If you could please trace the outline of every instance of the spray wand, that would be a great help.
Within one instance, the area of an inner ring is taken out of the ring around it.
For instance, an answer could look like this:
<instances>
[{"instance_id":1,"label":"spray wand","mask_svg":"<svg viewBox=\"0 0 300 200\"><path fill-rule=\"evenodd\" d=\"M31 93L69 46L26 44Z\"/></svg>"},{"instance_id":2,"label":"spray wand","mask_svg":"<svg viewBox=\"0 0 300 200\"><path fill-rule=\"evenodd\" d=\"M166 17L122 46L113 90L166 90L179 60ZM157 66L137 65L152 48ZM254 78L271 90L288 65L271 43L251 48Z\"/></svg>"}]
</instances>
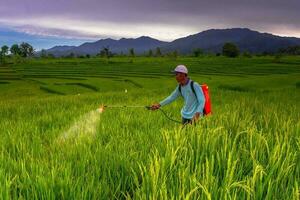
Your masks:
<instances>
[{"instance_id":1,"label":"spray wand","mask_svg":"<svg viewBox=\"0 0 300 200\"><path fill-rule=\"evenodd\" d=\"M101 105L103 106L99 106L101 107L96 110L99 110L97 111L101 113L103 112L105 108L146 108L147 110L151 110L151 106L147 106L135 105L128 105L130 106L124 105ZM169 116L168 115L165 111L160 108L157 110L160 110L167 119L176 123L180 123L181 125L181 122L177 120L173 119Z\"/></svg>"}]
</instances>

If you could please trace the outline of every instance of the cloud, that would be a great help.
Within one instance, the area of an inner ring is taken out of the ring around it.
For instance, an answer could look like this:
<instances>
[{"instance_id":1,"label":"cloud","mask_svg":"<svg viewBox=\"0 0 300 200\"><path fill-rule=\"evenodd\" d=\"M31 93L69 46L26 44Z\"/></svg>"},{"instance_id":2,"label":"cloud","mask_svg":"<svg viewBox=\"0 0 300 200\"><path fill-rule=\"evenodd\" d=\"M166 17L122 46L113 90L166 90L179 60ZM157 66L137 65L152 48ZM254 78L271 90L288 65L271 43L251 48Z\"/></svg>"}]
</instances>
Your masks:
<instances>
[{"instance_id":1,"label":"cloud","mask_svg":"<svg viewBox=\"0 0 300 200\"><path fill-rule=\"evenodd\" d=\"M69 19L61 17L41 17L38 19L34 18L20 19L0 19L0 23L4 24L8 26L8 24L16 30L24 32L30 34L35 34L43 36L57 36L69 38L93 39L97 39L110 37L115 39L125 37L132 38L139 37L145 35L152 37L157 38L164 40L170 40L185 36L189 34L197 31L198 30L192 27L187 27L174 25L158 24L128 23L122 23L122 24L110 22L105 22L85 21L74 19ZM33 24L35 25L28 25Z\"/></svg>"},{"instance_id":2,"label":"cloud","mask_svg":"<svg viewBox=\"0 0 300 200\"><path fill-rule=\"evenodd\" d=\"M224 1L216 0L205 1L197 0L154 0L150 1L140 0L116 0L112 1L94 0L74 0L70 1L60 0L54 0L50 1L42 0L0 0L4 1L0 8L0 18L2 22L12 26L20 31L25 31L32 34L46 34L65 37L100 38L105 38L138 37L142 35L146 35L168 41L212 28L247 27L264 32L270 32L275 34L300 36L300 4L299 0L288 0L284 1L280 0L228 0Z\"/></svg>"}]
</instances>

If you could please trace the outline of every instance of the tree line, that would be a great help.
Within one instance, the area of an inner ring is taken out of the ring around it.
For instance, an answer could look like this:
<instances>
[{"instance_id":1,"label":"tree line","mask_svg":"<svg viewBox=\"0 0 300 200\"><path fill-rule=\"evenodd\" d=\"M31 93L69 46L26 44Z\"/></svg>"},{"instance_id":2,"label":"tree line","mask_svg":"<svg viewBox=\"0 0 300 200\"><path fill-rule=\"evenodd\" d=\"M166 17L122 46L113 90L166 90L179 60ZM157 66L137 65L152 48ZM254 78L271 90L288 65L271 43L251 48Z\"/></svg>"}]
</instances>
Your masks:
<instances>
[{"instance_id":1,"label":"tree line","mask_svg":"<svg viewBox=\"0 0 300 200\"><path fill-rule=\"evenodd\" d=\"M11 56L15 58L26 58L34 56L35 50L29 43L24 42L20 44L13 44L10 48L6 45L2 46L0 50L0 64L6 63L5 62L6 57ZM246 51L242 52L242 55L237 45L231 42L229 42L224 44L220 53L213 54L216 56L220 56L222 55L224 56L233 58L237 57L241 55L245 57L252 57L252 54ZM102 48L96 56L102 57L108 59L114 56L128 56L132 58L136 56L135 49L130 47L128 50L128 54L124 54L122 51L120 54L113 53L110 49L109 46ZM149 49L148 52L144 52L143 56L152 57L168 57L172 59L176 59L179 55L179 53L177 50L163 54L160 48L158 47L154 49ZM279 49L276 53L264 52L259 55L268 55L274 55L280 57L279 55L300 55L300 45L298 46L292 46L284 48ZM202 56L207 54L212 55L212 53L206 53L202 48L197 48L192 50L191 56L198 57ZM43 49L40 53L38 57L45 58L54 58L55 56ZM76 56L72 51L70 54L62 57L71 58L79 57L80 58L89 58L92 56L88 54Z\"/></svg>"},{"instance_id":2,"label":"tree line","mask_svg":"<svg viewBox=\"0 0 300 200\"><path fill-rule=\"evenodd\" d=\"M155 52L154 53L152 49L147 50L149 51L144 53L143 55L149 57L161 57L163 56L177 58L179 54L180 53L176 50L169 52L165 54L162 53L160 48L158 46L155 50ZM225 43L223 47L222 51L222 55L229 57L235 57L239 56L240 52L237 46L233 43ZM113 52L109 49L109 46L105 47L103 47L97 55L98 56L106 58L108 58L112 57L116 55L120 56L124 56L125 55L122 51L120 54L111 53ZM192 54L194 57L198 57L203 55L206 53L200 48L195 48L197 49L193 49ZM135 52L134 48L130 48L128 51L128 55L127 56L131 57L135 57ZM221 55L220 53L215 54L218 56ZM75 55L73 54L72 54L73 56Z\"/></svg>"},{"instance_id":3,"label":"tree line","mask_svg":"<svg viewBox=\"0 0 300 200\"><path fill-rule=\"evenodd\" d=\"M15 57L27 58L28 57L33 57L34 55L35 50L31 44L24 42L19 45L20 44L14 44L10 47L6 46L8 45L4 45L1 47L0 54L0 64L1 64L5 63L5 59L8 55L9 57L9 51L11 55Z\"/></svg>"},{"instance_id":4,"label":"tree line","mask_svg":"<svg viewBox=\"0 0 300 200\"><path fill-rule=\"evenodd\" d=\"M97 56L109 58L114 56L115 55L121 56L125 56L124 52L122 52L119 54L112 53L108 45L107 47L103 47L97 55ZM155 50L155 52L151 49L150 48L148 52L144 52L144 56L153 57L153 56L157 57L161 57L162 55L161 50L158 46ZM131 57L135 57L136 55L135 50L134 48L130 48L129 47L127 56Z\"/></svg>"}]
</instances>

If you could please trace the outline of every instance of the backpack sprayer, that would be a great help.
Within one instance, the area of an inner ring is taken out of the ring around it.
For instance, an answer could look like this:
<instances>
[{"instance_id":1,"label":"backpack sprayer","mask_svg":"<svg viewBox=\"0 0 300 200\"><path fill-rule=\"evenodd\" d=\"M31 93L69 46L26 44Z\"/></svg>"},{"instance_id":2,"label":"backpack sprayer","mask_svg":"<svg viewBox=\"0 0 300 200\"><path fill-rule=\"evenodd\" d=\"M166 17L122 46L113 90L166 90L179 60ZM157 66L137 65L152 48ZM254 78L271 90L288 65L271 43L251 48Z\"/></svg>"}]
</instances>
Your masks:
<instances>
[{"instance_id":1,"label":"backpack sprayer","mask_svg":"<svg viewBox=\"0 0 300 200\"><path fill-rule=\"evenodd\" d=\"M103 106L99 106L101 107L96 110L101 113L103 112L105 108L144 108L148 110L151 110L151 106L147 106L135 105L137 106L132 105L126 106L128 105L101 105ZM157 110L160 110L167 119L176 123L180 123L181 125L181 122L177 120L173 119L169 116L168 115L165 111L160 108Z\"/></svg>"}]
</instances>

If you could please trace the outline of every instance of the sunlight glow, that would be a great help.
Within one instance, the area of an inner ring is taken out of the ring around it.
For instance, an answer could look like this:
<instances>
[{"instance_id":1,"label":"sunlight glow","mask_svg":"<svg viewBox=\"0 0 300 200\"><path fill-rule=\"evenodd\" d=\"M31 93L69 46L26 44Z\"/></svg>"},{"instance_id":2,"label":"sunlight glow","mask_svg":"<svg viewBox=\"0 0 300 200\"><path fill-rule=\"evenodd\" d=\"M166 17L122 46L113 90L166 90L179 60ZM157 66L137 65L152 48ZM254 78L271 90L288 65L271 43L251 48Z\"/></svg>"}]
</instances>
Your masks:
<instances>
[{"instance_id":1,"label":"sunlight glow","mask_svg":"<svg viewBox=\"0 0 300 200\"><path fill-rule=\"evenodd\" d=\"M98 22L92 21L84 21L73 19L64 18L56 17L42 17L38 19L33 18L19 19L0 19L0 23L12 26L21 31L31 34L41 35L58 36L64 37L63 32L64 30L69 34L74 33L78 38L78 35L84 38L99 38L97 39L110 37L114 39L127 38L134 38L142 36L147 36L155 38L160 40L167 41L171 41L180 37L186 36L192 33L196 33L198 29L194 28L174 25L162 24L146 24L118 23L99 21ZM60 29L60 33L58 33L58 26Z\"/></svg>"}]
</instances>

